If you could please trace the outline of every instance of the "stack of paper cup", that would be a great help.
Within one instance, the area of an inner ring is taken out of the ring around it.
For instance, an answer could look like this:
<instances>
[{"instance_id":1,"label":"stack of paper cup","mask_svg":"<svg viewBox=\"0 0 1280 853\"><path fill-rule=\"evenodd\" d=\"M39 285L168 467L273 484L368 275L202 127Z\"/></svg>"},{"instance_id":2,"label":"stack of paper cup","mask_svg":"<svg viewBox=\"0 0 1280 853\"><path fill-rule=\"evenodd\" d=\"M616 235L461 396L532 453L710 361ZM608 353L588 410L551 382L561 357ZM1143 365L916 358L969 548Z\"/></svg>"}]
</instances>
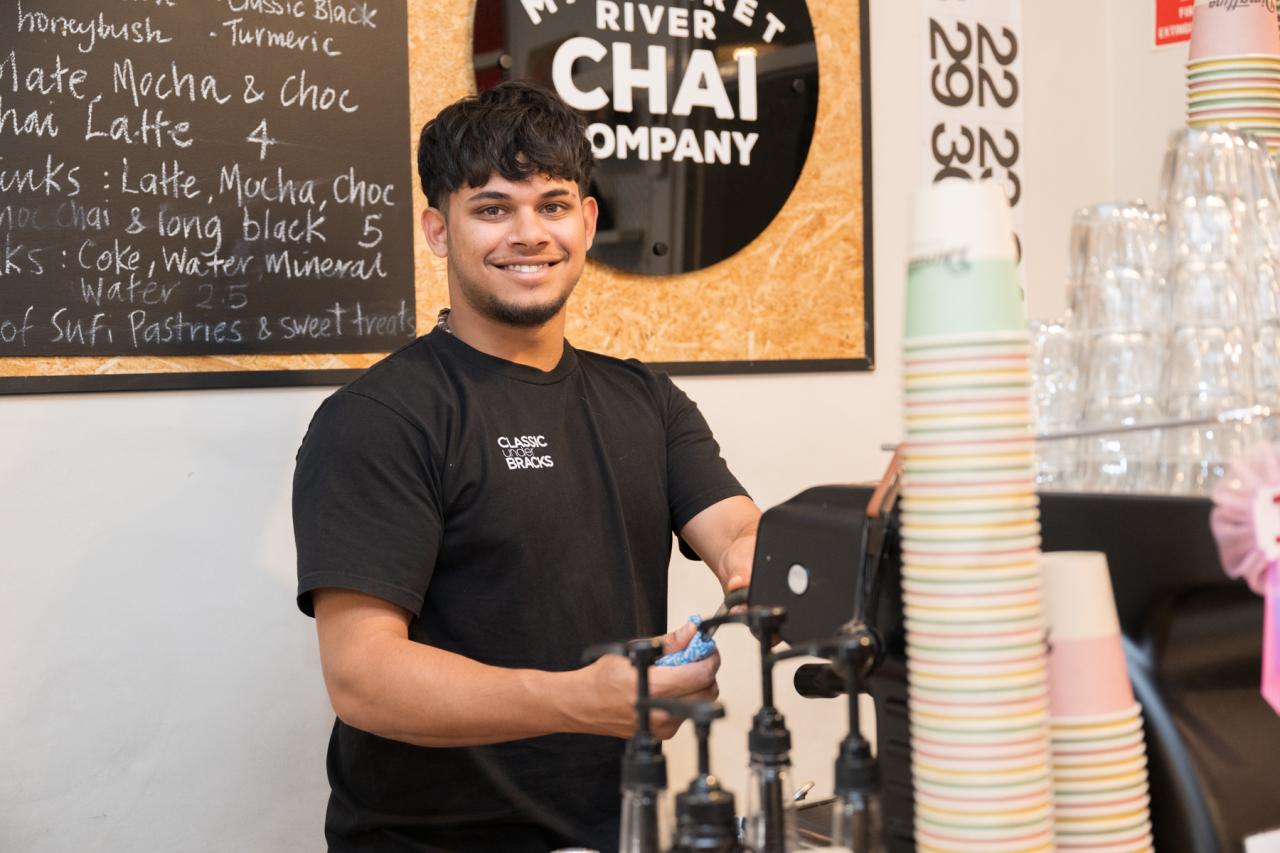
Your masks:
<instances>
[{"instance_id":1,"label":"stack of paper cup","mask_svg":"<svg viewBox=\"0 0 1280 853\"><path fill-rule=\"evenodd\" d=\"M1141 708L1136 704L1128 676L1107 563L1104 554L1093 552L1044 553L1041 564L1049 626L1049 685L1055 812L1055 838L1058 849L1097 853L1141 853L1152 849L1146 757Z\"/></svg>"},{"instance_id":2,"label":"stack of paper cup","mask_svg":"<svg viewBox=\"0 0 1280 853\"><path fill-rule=\"evenodd\" d=\"M1188 123L1195 128L1216 125L1230 126L1261 136L1273 149L1280 146L1280 39L1273 2L1238 2L1234 0L1196 0L1187 67Z\"/></svg>"},{"instance_id":3,"label":"stack of paper cup","mask_svg":"<svg viewBox=\"0 0 1280 853\"><path fill-rule=\"evenodd\" d=\"M1017 853L1053 848L1052 780L1048 736L1048 696L1038 560L1039 532L1029 392L1029 337L1017 275L1011 220L1002 189L990 183L943 182L917 195L907 295L904 373L906 434L902 512L904 610L906 619L917 848L922 851Z\"/></svg>"}]
</instances>

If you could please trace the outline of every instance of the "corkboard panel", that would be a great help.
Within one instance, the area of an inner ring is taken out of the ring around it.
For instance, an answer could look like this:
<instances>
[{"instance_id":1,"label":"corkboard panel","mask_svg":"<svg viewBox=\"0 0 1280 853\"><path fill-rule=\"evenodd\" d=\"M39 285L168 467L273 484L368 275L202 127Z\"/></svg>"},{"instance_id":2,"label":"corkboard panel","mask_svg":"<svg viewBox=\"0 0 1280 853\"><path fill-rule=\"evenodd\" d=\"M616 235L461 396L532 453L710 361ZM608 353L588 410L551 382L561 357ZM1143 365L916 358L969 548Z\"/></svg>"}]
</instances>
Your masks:
<instances>
[{"instance_id":1,"label":"corkboard panel","mask_svg":"<svg viewBox=\"0 0 1280 853\"><path fill-rule=\"evenodd\" d=\"M691 274L667 277L630 275L591 261L571 301L567 335L578 347L642 360L689 372L731 370L746 367L777 370L872 366L872 350L867 336L869 247L864 245L864 156L863 3L810 2L808 8L814 27L820 70L819 105L813 139L803 172L781 213L753 243L725 261ZM83 358L0 358L0 377L37 377L28 390L106 390L111 388L204 387L337 383L379 360L385 353ZM474 91L471 57L473 0L408 0L411 109L410 135L415 153L417 130L444 105ZM429 330L439 308L448 303L444 262L430 253L420 234L415 235L417 328ZM127 381L129 377L166 376L174 381ZM415 193L415 222L426 202Z\"/></svg>"},{"instance_id":2,"label":"corkboard panel","mask_svg":"<svg viewBox=\"0 0 1280 853\"><path fill-rule=\"evenodd\" d=\"M860 360L871 366L864 275L863 165L862 4L809 1L808 8L814 27L820 74L818 115L809 154L802 175L781 213L753 243L723 262L691 274L667 277L633 275L591 261L570 303L566 336L578 347L685 370L708 364L751 361L754 368L788 369L794 361ZM454 99L474 90L470 51L473 0L410 0L411 116L417 127ZM432 256L420 239L416 246L417 290L420 324L428 322L447 301L443 262Z\"/></svg>"}]
</instances>

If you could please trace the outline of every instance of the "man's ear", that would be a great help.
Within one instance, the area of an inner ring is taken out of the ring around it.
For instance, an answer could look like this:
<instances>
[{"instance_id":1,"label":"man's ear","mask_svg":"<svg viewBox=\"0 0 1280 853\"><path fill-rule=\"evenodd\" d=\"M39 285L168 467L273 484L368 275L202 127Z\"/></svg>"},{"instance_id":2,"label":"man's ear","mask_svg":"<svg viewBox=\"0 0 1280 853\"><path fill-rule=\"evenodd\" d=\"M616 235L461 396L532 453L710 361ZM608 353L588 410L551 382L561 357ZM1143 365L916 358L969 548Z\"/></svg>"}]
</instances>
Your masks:
<instances>
[{"instance_id":1,"label":"man's ear","mask_svg":"<svg viewBox=\"0 0 1280 853\"><path fill-rule=\"evenodd\" d=\"M447 225L445 213L435 207L428 207L423 212L421 219L421 229L431 251L438 257L445 258L448 254Z\"/></svg>"},{"instance_id":2,"label":"man's ear","mask_svg":"<svg viewBox=\"0 0 1280 853\"><path fill-rule=\"evenodd\" d=\"M587 195L582 202L582 207L586 236L586 248L589 250L592 246L596 230L598 215L598 204L595 198Z\"/></svg>"}]
</instances>

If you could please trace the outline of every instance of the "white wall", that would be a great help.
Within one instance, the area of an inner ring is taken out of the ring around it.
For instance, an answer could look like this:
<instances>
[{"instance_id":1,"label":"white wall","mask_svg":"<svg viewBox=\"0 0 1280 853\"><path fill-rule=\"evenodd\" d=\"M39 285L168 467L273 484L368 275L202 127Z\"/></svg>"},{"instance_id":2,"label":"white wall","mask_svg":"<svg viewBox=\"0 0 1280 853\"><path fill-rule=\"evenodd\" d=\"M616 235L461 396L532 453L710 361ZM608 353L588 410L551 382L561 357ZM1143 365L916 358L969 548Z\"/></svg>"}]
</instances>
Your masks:
<instances>
[{"instance_id":1,"label":"white wall","mask_svg":"<svg viewBox=\"0 0 1280 853\"><path fill-rule=\"evenodd\" d=\"M294 389L25 397L0 399L0 778L0 850L46 853L109 851L319 851L325 795L323 756L331 716L320 680L312 624L294 608L289 494L293 455L311 413L327 390ZM919 11L912 1L872 0L876 371L872 373L683 379L681 383L702 406L738 475L764 507L813 485L874 478L886 461L878 446L898 438L898 347L908 190L917 182ZM1067 224L1074 207L1109 198L1153 193L1164 136L1180 119L1180 50L1152 52L1149 2L1087 0L1025 3L1027 245L1031 312L1039 317L1061 312ZM725 631L721 687L732 716L716 740L718 770L740 793L746 724L759 698L750 643ZM795 776L830 790L830 764L841 729L839 704L791 697L783 674L779 692L797 741ZM678 559L673 569L672 619L714 608L716 587L707 574ZM689 736L682 732L673 752L673 784L682 787L690 761Z\"/></svg>"}]
</instances>

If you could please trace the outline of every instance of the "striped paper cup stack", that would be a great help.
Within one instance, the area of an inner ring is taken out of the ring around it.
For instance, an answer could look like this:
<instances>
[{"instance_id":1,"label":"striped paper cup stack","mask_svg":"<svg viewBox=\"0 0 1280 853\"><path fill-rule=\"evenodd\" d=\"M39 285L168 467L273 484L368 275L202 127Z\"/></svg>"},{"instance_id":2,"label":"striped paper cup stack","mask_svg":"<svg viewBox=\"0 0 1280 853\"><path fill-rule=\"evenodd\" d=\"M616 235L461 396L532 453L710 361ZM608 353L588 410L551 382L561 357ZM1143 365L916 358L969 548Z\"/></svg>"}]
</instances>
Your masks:
<instances>
[{"instance_id":1,"label":"striped paper cup stack","mask_svg":"<svg viewBox=\"0 0 1280 853\"><path fill-rule=\"evenodd\" d=\"M1188 124L1193 127L1231 126L1263 138L1272 149L1280 147L1280 40L1274 4L1259 2L1223 2L1219 0L1197 0L1194 13L1187 71Z\"/></svg>"},{"instance_id":2,"label":"striped paper cup stack","mask_svg":"<svg viewBox=\"0 0 1280 853\"><path fill-rule=\"evenodd\" d=\"M1056 842L1058 850L1086 853L1144 853L1153 849L1150 818L1146 755L1141 709L1135 702L1126 668L1115 605L1105 555L1093 552L1044 553L1041 564L1049 626L1048 661Z\"/></svg>"},{"instance_id":3,"label":"striped paper cup stack","mask_svg":"<svg viewBox=\"0 0 1280 853\"><path fill-rule=\"evenodd\" d=\"M1051 765L1048 740L1048 698L1038 552L1040 542L1029 397L1029 338L1016 270L1010 218L1002 190L992 184L943 182L917 196L909 279L904 367L906 435L902 513L904 611L906 619L917 849L958 853L1017 853L1051 849L1054 831Z\"/></svg>"}]
</instances>

